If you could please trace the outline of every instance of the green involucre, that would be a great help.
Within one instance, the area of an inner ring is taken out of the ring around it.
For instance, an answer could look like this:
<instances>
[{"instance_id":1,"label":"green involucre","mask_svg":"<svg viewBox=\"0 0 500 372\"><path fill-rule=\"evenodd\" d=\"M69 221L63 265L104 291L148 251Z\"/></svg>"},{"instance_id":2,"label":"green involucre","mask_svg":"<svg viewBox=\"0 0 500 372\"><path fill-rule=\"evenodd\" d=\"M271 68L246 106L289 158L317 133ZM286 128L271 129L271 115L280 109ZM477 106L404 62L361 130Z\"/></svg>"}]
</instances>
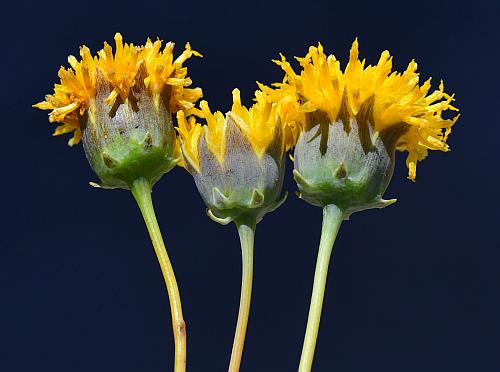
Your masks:
<instances>
[{"instance_id":1,"label":"green involucre","mask_svg":"<svg viewBox=\"0 0 500 372\"><path fill-rule=\"evenodd\" d=\"M217 222L224 224L243 218L249 218L258 222L267 213L277 208L284 200L279 200L282 188L285 164L283 136L281 130L277 134L275 139L261 157L256 154L247 138L228 115L227 121L225 153L221 164L210 150L204 134L200 137L199 150L200 167L198 171L187 162L187 166L194 179L199 192L208 208L208 215Z\"/></svg>"},{"instance_id":2,"label":"green involucre","mask_svg":"<svg viewBox=\"0 0 500 372\"><path fill-rule=\"evenodd\" d=\"M371 208L382 208L395 202L395 199L385 201L382 197L391 179L394 167L394 152L395 143L402 129L396 126L392 131L375 134L369 121L360 119L351 119L347 122L340 121L330 122L325 115L320 112L316 112L308 115L307 129L300 135L294 151L294 176L300 191L300 197L311 204L322 207L333 204L342 209L347 217L353 212Z\"/></svg>"},{"instance_id":3,"label":"green involucre","mask_svg":"<svg viewBox=\"0 0 500 372\"><path fill-rule=\"evenodd\" d=\"M128 99L124 102L118 98L112 106L108 105L104 102L111 89L110 85L103 82L95 100L95 104L85 116L85 125L83 131L83 143L86 155L93 169L102 182L101 186L107 188L122 188L129 189L132 182L139 178L145 178L153 185L165 173L177 164L176 141L171 115L168 109L168 94L164 95L159 105L155 105L152 99L138 78L138 83L131 91Z\"/></svg>"}]
</instances>

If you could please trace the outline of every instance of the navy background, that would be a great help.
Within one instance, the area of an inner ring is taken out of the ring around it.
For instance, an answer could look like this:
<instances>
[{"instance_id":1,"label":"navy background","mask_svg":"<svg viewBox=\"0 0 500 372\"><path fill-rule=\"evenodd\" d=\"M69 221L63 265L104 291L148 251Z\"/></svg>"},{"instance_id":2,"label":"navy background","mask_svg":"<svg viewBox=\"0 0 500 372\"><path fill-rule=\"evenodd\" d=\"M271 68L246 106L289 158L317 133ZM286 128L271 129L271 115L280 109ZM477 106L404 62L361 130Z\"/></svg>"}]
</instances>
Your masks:
<instances>
[{"instance_id":1,"label":"navy background","mask_svg":"<svg viewBox=\"0 0 500 372\"><path fill-rule=\"evenodd\" d=\"M147 36L177 41L177 54L188 40L205 58L188 60L189 74L214 109L229 110L232 89L238 86L247 105L258 80L267 83L280 79L283 74L270 60L282 52L288 57L305 54L309 45L321 42L345 64L353 38L359 36L361 56L375 64L384 48L394 55L394 66L401 71L413 57L418 61L423 80L433 75L435 87L443 77L447 92L455 92L462 115L450 139L452 153L432 153L418 168L417 183L406 180L405 155L399 153L395 174L385 197L400 199L388 209L357 213L341 227L329 276L314 370L342 372L500 371L498 356L499 277L498 192L498 25L499 7L492 2L472 2L465 7L456 2L283 2L255 1L247 3L189 2L15 2L3 6L0 25L3 37L1 103L2 123L2 189L0 269L0 372L163 371L171 369L173 350L168 303L160 270L139 212L129 192L98 190L87 185L96 179L86 161L81 145L69 149L66 136L54 138L45 113L29 107L51 91L60 65L84 43L95 52L119 30L127 42L144 43ZM179 167L163 177L153 192L159 219L180 286L188 334L188 370L193 371L226 371L238 308L240 277L240 251L235 226L220 226L209 220L190 175ZM295 198L289 162L284 188L291 193L285 205L265 218L257 228L253 301L242 371L296 371L302 345L321 224L321 210Z\"/></svg>"}]
</instances>

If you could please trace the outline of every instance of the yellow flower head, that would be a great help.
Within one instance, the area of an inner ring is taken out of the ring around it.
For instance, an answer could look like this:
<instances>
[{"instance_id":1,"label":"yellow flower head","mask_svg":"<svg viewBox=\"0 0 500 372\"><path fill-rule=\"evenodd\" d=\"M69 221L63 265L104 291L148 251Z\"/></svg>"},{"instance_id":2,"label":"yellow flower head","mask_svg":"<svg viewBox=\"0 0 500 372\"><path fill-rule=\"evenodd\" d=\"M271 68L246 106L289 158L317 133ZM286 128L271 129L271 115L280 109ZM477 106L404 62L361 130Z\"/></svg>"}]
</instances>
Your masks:
<instances>
[{"instance_id":1,"label":"yellow flower head","mask_svg":"<svg viewBox=\"0 0 500 372\"><path fill-rule=\"evenodd\" d=\"M184 51L177 59L173 59L173 43L167 43L161 52L161 40L153 42L149 38L144 46L135 46L131 44L123 43L122 37L118 32L114 37L116 46L114 54L111 46L105 42L102 50L98 51L96 56L92 56L90 51L85 45L80 48L81 61L72 55L68 57L70 68L61 67L58 74L61 83L54 85L54 93L46 96L44 101L33 106L38 108L51 111L49 115L49 121L62 123L53 134L58 135L74 131L73 138L69 141L70 145L78 143L82 136L82 118L85 113L93 115L90 109L94 106L97 93L102 84L109 84L112 88L111 92L105 99L105 103L112 107L119 97L121 101L126 102L129 97L130 90L137 84L138 78L142 79L145 86L158 107L161 95L165 93L169 95L169 111L185 110L188 114L197 112L193 105L202 95L201 88L187 89L191 84L191 80L187 76L187 68L183 66L183 62L193 55L202 56L197 52L192 50L188 42Z\"/></svg>"},{"instance_id":2,"label":"yellow flower head","mask_svg":"<svg viewBox=\"0 0 500 372\"><path fill-rule=\"evenodd\" d=\"M285 143L283 129L276 110L276 105L267 101L263 91L255 91L254 103L249 109L242 105L239 90L234 88L232 109L225 115L220 111L212 112L205 100L200 103L201 116L205 118L207 124L203 126L197 123L194 117L187 118L182 110L177 113L179 135L183 157L182 165L191 173L201 196L208 208L208 214L214 221L224 224L244 218L253 218L257 223L267 213L277 208L285 199L279 200L282 188L285 163Z\"/></svg>"},{"instance_id":3,"label":"yellow flower head","mask_svg":"<svg viewBox=\"0 0 500 372\"><path fill-rule=\"evenodd\" d=\"M283 55L276 63L285 71L284 81L273 85L276 89L261 86L269 101L278 103L278 111L283 121L303 131L306 125L305 114L319 110L326 113L331 122L346 121L359 115L366 115L362 108L370 107L369 117L376 136L383 130L404 123L407 129L397 143L397 150L409 152L407 163L409 170L409 179L414 180L416 176L416 162L426 157L428 150L448 151L447 138L459 115L451 119L442 119L442 112L448 110L459 111L452 104L453 96L445 93L442 81L438 89L429 94L431 86L430 79L420 86L416 63L412 60L403 73L392 71L392 58L388 51L383 51L377 64L365 66L365 60L358 59L358 43L357 38L351 46L349 62L343 72L340 67L340 62L332 55L326 56L320 43L317 47L311 47L304 58L297 58L302 70L298 75Z\"/></svg>"},{"instance_id":4,"label":"yellow flower head","mask_svg":"<svg viewBox=\"0 0 500 372\"><path fill-rule=\"evenodd\" d=\"M269 102L262 91L256 90L254 99L255 103L248 109L241 104L240 93L239 89L234 89L232 93L233 97L233 104L231 110L225 115L219 111L212 113L206 101L200 101L201 115L206 121L206 126L196 123L196 119L192 117L187 120L183 112L178 112L177 116L178 122L178 129L184 149L184 155L198 172L200 162L198 148L200 139L203 133L208 146L221 165L223 165L226 146L227 117L233 121L249 141L257 157L261 158L275 138L277 134L278 127L281 123L276 112L276 105ZM291 144L283 143L288 148Z\"/></svg>"}]
</instances>

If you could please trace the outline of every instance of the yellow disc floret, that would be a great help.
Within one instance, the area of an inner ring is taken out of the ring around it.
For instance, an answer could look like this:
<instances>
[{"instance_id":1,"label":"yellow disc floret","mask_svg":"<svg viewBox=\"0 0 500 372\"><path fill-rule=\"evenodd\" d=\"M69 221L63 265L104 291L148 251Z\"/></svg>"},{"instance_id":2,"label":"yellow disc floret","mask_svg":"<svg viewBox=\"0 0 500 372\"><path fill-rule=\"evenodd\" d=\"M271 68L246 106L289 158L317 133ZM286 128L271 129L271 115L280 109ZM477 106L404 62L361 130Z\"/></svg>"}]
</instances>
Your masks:
<instances>
[{"instance_id":1,"label":"yellow disc floret","mask_svg":"<svg viewBox=\"0 0 500 372\"><path fill-rule=\"evenodd\" d=\"M179 110L183 110L188 114L197 112L194 108L194 102L201 98L202 94L201 88L187 89L192 83L191 79L187 76L187 68L182 66L185 61L192 56L196 56L200 57L203 55L191 49L190 43L185 44L185 49L180 56L173 60L173 53L174 43L168 42L161 52L161 41L157 40L153 43L149 38L144 46L143 57L147 72L147 76L144 81L145 85L151 90L156 105L158 104L160 96L167 84L171 87L170 100L171 111L175 112Z\"/></svg>"},{"instance_id":2,"label":"yellow disc floret","mask_svg":"<svg viewBox=\"0 0 500 372\"><path fill-rule=\"evenodd\" d=\"M81 129L77 115L82 115L88 108L90 99L95 96L96 88L96 78L97 58L92 57L88 48L84 46L79 49L82 61L78 61L74 56L68 56L68 62L71 67L67 69L62 66L59 70L58 75L60 79L60 84L55 84L54 89L54 94L45 96L45 101L36 104L35 107L45 110L52 110L49 114L49 121L63 123L55 129L54 135L58 135L74 131L74 135L68 144L72 145L78 143L81 139Z\"/></svg>"},{"instance_id":3,"label":"yellow disc floret","mask_svg":"<svg viewBox=\"0 0 500 372\"><path fill-rule=\"evenodd\" d=\"M277 112L281 120L281 124L284 132L285 150L287 151L296 144L299 135L303 128L305 121L305 113L300 108L300 104L297 99L297 91L294 86L284 83L272 84L280 89L272 89L258 82L258 84L262 91L266 96L268 101L277 103Z\"/></svg>"},{"instance_id":4,"label":"yellow disc floret","mask_svg":"<svg viewBox=\"0 0 500 372\"><path fill-rule=\"evenodd\" d=\"M223 166L226 143L226 124L229 117L235 123L251 144L253 150L258 157L262 157L265 152L273 141L277 133L277 128L281 123L276 111L276 105L267 100L265 95L262 91L256 90L254 98L255 102L250 108L246 108L241 102L240 93L239 89L234 89L232 93L233 97L233 104L231 110L225 115L219 111L212 113L206 101L200 101L201 115L206 121L206 126L196 123L194 118L186 119L182 113L178 113L178 130L183 144L184 152L192 163L194 168L198 170L199 165L198 150L198 146L202 131L203 129L208 147L222 166Z\"/></svg>"},{"instance_id":5,"label":"yellow disc floret","mask_svg":"<svg viewBox=\"0 0 500 372\"><path fill-rule=\"evenodd\" d=\"M277 125L279 125L279 119L277 115L275 105L267 102L265 96L261 91L257 90L254 97L255 103L248 109L241 104L240 92L239 89L234 89L232 93L233 97L233 104L231 110L231 116L236 123L249 140L256 154L261 157L274 138Z\"/></svg>"},{"instance_id":6,"label":"yellow disc floret","mask_svg":"<svg viewBox=\"0 0 500 372\"><path fill-rule=\"evenodd\" d=\"M219 111L211 112L207 101L201 101L200 104L202 115L206 120L207 126L203 128L208 147L222 165L226 146L225 135L225 118L222 112Z\"/></svg>"},{"instance_id":7,"label":"yellow disc floret","mask_svg":"<svg viewBox=\"0 0 500 372\"><path fill-rule=\"evenodd\" d=\"M182 110L188 114L197 112L193 104L203 95L200 88L188 89L192 82L187 76L187 68L183 67L183 63L192 56L202 56L197 52L192 50L188 42L183 53L174 60L173 55L174 44L170 42L160 51L162 42L158 40L153 43L149 38L144 46L135 46L131 44L123 43L122 37L118 32L115 36L115 53L109 44L105 42L104 47L93 57L88 48L83 45L80 49L80 62L73 55L68 58L70 68L61 67L58 74L61 83L54 85L54 94L46 95L45 100L33 106L41 109L50 110L49 121L62 123L53 134L58 135L74 131L73 137L69 142L70 146L77 143L81 140L81 119L96 97L97 86L103 82L110 84L112 88L111 92L104 102L111 106L115 104L118 96L122 101L126 101L139 76L144 79L144 84L153 98L156 105L160 104L160 96L165 92L169 95L168 110L173 113ZM144 69L144 74L139 72Z\"/></svg>"},{"instance_id":8,"label":"yellow disc floret","mask_svg":"<svg viewBox=\"0 0 500 372\"><path fill-rule=\"evenodd\" d=\"M190 116L187 120L184 112L180 110L177 113L177 130L183 142L183 147L184 149L183 156L178 164L183 167L187 167L185 163L187 161L195 167L196 171L199 171L199 161L198 144L203 131L202 126L196 122L196 117Z\"/></svg>"},{"instance_id":9,"label":"yellow disc floret","mask_svg":"<svg viewBox=\"0 0 500 372\"><path fill-rule=\"evenodd\" d=\"M113 87L112 91L105 101L108 104L112 105L119 95L124 102L127 98L130 90L135 84L136 80L136 76L142 62L141 47L136 47L132 44L123 43L121 34L117 33L114 38L116 47L114 56L112 48L107 42L104 42L104 48L98 52L98 67L106 79Z\"/></svg>"},{"instance_id":10,"label":"yellow disc floret","mask_svg":"<svg viewBox=\"0 0 500 372\"><path fill-rule=\"evenodd\" d=\"M291 122L296 127L304 128L305 122L304 114L318 110L325 112L332 122L356 117L365 103L370 102L372 123L376 135L383 130L402 123L407 124L407 130L398 143L397 150L409 152L407 163L409 170L409 179L414 180L416 176L416 162L426 157L428 150L448 151L447 138L459 115L451 119L442 119L442 112L448 110L459 111L452 105L453 95L445 94L442 82L439 89L429 94L431 86L430 79L420 86L416 63L411 61L404 73L392 72L392 58L387 50L382 53L377 64L365 66L365 60L359 60L358 42L356 39L351 47L349 62L343 72L340 67L340 62L332 55L326 56L320 43L317 47L311 47L304 58L297 58L302 68L300 74L296 73L284 56L276 62L286 73L283 83L274 84L276 89L260 86L266 93L269 101L278 103L278 112L284 122Z\"/></svg>"}]
</instances>

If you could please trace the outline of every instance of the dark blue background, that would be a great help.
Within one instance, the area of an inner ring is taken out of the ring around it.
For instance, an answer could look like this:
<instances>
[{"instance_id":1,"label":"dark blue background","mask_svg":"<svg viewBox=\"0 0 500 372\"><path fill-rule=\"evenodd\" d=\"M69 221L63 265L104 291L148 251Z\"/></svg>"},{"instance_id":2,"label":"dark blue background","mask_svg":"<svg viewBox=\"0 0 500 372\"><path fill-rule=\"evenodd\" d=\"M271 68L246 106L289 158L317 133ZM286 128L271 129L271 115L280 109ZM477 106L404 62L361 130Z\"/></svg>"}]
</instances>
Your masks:
<instances>
[{"instance_id":1,"label":"dark blue background","mask_svg":"<svg viewBox=\"0 0 500 372\"><path fill-rule=\"evenodd\" d=\"M401 71L413 57L419 62L423 79L433 75L435 87L443 77L447 91L456 93L462 115L450 139L452 153L432 153L418 168L417 183L406 180L405 155L399 154L395 174L386 196L400 199L393 207L356 214L341 228L330 273L314 370L343 372L500 371L498 356L499 278L498 127L499 6L491 2L472 2L463 7L459 2L347 2L327 1L222 3L178 1L145 2L52 1L32 3L18 1L2 6L2 76L1 80L2 188L0 271L0 372L164 371L171 369L173 350L168 303L159 267L138 210L129 192L96 190L87 185L96 179L86 161L81 145L71 149L65 145L68 137L53 138L45 113L29 107L51 91L59 66L84 43L96 51L119 30L127 41L139 44L148 36L177 41L178 54L187 40L205 56L187 63L196 86L201 86L213 109L229 110L232 89L238 86L247 105L258 80L267 83L280 79L281 71L269 61L283 51L288 57L305 54L309 45L322 41L328 53L333 53L345 64L353 38L359 36L361 56L374 64L384 48L394 55L394 66ZM240 251L235 226L222 227L209 220L190 175L179 167L163 177L154 190L157 213L178 278L188 330L188 370L193 371L223 371L227 368L238 306L240 279ZM292 193L285 205L259 223L256 239L254 295L242 371L296 371L301 350L321 223L321 210L295 198L289 163L284 187Z\"/></svg>"}]
</instances>

